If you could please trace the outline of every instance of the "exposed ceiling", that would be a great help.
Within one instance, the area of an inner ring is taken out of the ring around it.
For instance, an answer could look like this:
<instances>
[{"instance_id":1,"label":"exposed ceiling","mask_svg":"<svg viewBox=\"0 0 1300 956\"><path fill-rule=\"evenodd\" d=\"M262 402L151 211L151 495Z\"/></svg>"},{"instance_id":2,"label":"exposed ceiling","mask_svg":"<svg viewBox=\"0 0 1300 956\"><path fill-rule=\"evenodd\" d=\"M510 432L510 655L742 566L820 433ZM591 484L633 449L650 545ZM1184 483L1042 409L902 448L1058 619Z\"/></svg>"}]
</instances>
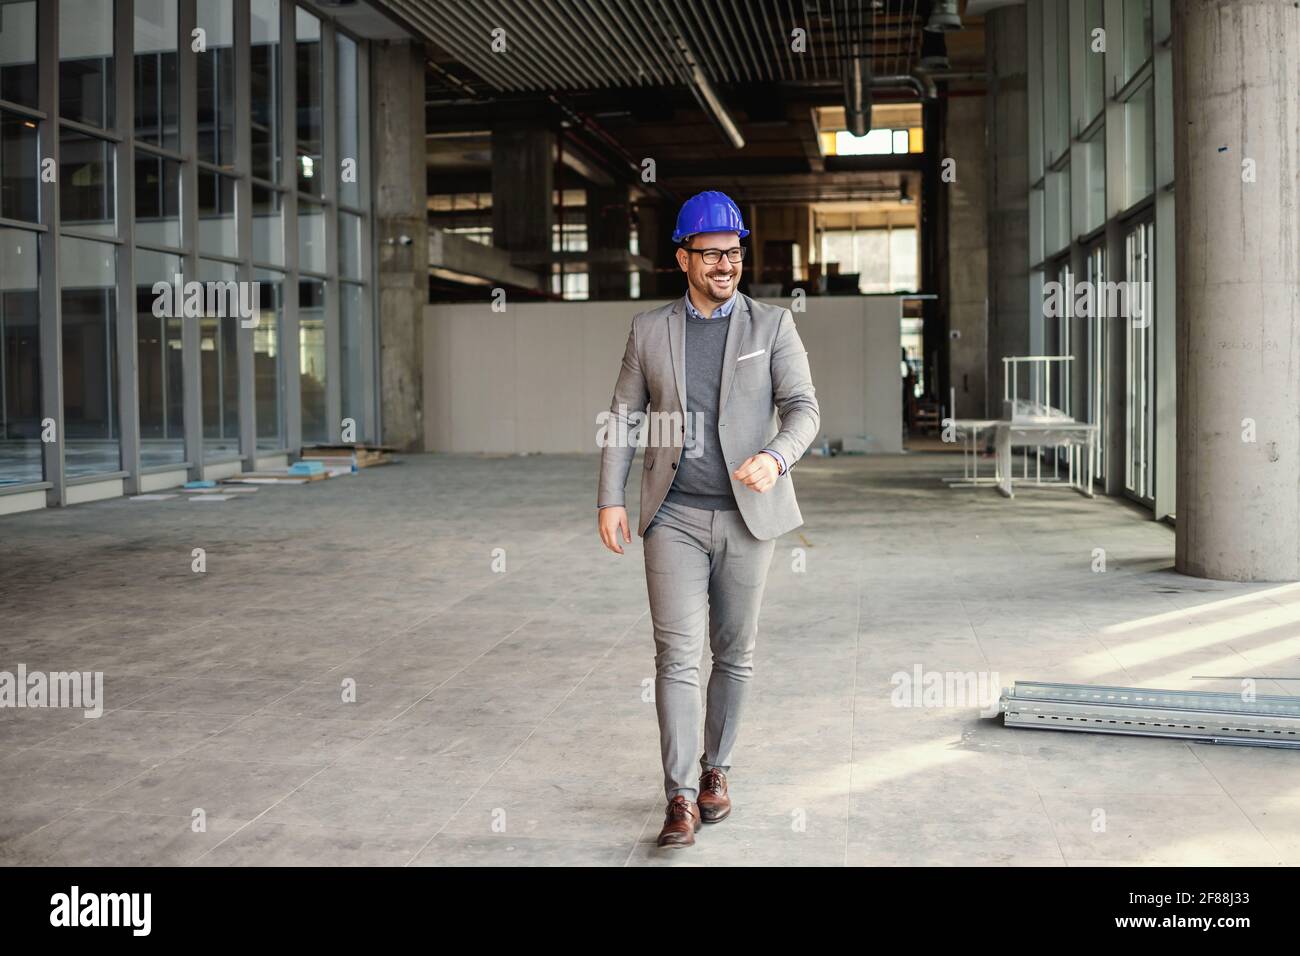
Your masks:
<instances>
[{"instance_id":1,"label":"exposed ceiling","mask_svg":"<svg viewBox=\"0 0 1300 956\"><path fill-rule=\"evenodd\" d=\"M434 45L447 97L462 97L469 89L478 93L566 92L580 90L689 85L695 65L712 84L752 83L840 84L845 63L858 56L866 60L874 77L913 73L920 55L929 0L551 0L496 0L492 3L466 3L461 0L384 0L385 4ZM961 62L962 49L971 38L949 33L950 57ZM982 61L982 41L974 57Z\"/></svg>"},{"instance_id":2,"label":"exposed ceiling","mask_svg":"<svg viewBox=\"0 0 1300 956\"><path fill-rule=\"evenodd\" d=\"M969 94L982 88L984 53L982 18L963 13L963 29L938 35L924 30L933 0L382 0L388 10L427 40L427 134L430 194L491 190L491 129L499 123L544 123L561 132L558 156L564 168L558 184L574 187L612 177L640 189L640 165L649 157L657 163L657 193L671 199L711 184L754 202L872 202L916 195L920 155L827 157L819 145L819 106L845 113L844 65L855 57L876 81L866 107L874 124L912 126L882 116L901 102L918 103L921 46L943 37L952 72L966 78L940 86L939 95L962 86ZM887 76L911 81L879 86Z\"/></svg>"}]
</instances>

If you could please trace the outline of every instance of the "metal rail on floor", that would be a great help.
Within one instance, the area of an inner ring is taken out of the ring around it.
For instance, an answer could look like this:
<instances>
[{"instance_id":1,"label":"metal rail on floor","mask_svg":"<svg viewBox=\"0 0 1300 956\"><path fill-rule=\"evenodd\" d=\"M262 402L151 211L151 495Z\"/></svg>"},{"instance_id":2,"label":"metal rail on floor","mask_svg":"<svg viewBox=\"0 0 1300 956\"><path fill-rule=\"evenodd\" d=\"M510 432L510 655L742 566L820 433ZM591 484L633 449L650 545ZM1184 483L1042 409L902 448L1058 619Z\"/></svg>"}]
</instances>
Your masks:
<instances>
[{"instance_id":1,"label":"metal rail on floor","mask_svg":"<svg viewBox=\"0 0 1300 956\"><path fill-rule=\"evenodd\" d=\"M1300 749L1300 697L1248 696L1240 694L1030 682L1016 682L1012 688L1005 689L999 703L1006 727L1014 727L1179 738L1214 743Z\"/></svg>"}]
</instances>

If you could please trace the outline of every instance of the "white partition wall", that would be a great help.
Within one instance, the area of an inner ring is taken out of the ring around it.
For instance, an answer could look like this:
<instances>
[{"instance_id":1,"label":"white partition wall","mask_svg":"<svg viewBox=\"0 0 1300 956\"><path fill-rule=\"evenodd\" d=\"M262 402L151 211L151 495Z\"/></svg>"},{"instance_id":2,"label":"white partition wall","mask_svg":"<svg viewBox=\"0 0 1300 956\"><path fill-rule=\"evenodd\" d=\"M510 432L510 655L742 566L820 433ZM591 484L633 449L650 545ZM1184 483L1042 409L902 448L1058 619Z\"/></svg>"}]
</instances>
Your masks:
<instances>
[{"instance_id":1,"label":"white partition wall","mask_svg":"<svg viewBox=\"0 0 1300 956\"><path fill-rule=\"evenodd\" d=\"M633 315L662 304L656 301L509 304L505 312L493 312L489 305L439 304L426 308L424 377L425 449L446 452L549 453L596 452L597 415L608 408ZM822 414L822 433L833 440L865 436L869 452L901 452L900 301L896 296L809 297L806 311L794 315L808 354Z\"/></svg>"}]
</instances>

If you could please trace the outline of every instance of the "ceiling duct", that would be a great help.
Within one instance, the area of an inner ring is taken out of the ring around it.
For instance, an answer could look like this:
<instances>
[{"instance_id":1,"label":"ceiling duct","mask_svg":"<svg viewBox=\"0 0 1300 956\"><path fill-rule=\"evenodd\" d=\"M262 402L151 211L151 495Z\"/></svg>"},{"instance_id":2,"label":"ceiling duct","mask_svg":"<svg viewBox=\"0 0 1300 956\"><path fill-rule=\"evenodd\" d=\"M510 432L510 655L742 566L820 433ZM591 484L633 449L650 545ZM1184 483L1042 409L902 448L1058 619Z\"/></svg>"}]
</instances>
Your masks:
<instances>
[{"instance_id":1,"label":"ceiling duct","mask_svg":"<svg viewBox=\"0 0 1300 956\"><path fill-rule=\"evenodd\" d=\"M837 21L835 33L840 55L845 107L846 128L853 136L864 137L871 127L873 77L871 57L874 35L874 9L871 14L873 20L869 22L861 4L855 9L846 2L839 18L835 18L835 4L831 8L832 18Z\"/></svg>"},{"instance_id":2,"label":"ceiling duct","mask_svg":"<svg viewBox=\"0 0 1300 956\"><path fill-rule=\"evenodd\" d=\"M872 101L871 90L870 61L859 53L856 44L844 63L844 88L846 128L855 136L864 136L870 128Z\"/></svg>"},{"instance_id":3,"label":"ceiling duct","mask_svg":"<svg viewBox=\"0 0 1300 956\"><path fill-rule=\"evenodd\" d=\"M918 62L919 69L932 72L950 69L950 62L946 47L946 40L943 33L927 30L922 33L921 53Z\"/></svg>"},{"instance_id":4,"label":"ceiling duct","mask_svg":"<svg viewBox=\"0 0 1300 956\"><path fill-rule=\"evenodd\" d=\"M943 33L962 29L962 24L958 9L957 0L934 0L929 17L924 29L929 32Z\"/></svg>"}]
</instances>

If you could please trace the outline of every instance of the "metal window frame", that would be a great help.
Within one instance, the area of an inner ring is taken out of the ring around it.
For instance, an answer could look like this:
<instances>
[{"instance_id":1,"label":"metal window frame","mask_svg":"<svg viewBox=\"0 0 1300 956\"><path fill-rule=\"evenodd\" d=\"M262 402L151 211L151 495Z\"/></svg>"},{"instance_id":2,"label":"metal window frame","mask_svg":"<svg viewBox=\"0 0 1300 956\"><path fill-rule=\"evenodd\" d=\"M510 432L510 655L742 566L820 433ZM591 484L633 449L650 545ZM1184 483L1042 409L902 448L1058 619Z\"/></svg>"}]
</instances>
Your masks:
<instances>
[{"instance_id":1,"label":"metal window frame","mask_svg":"<svg viewBox=\"0 0 1300 956\"><path fill-rule=\"evenodd\" d=\"M113 233L105 236L60 223L59 182L38 182L38 222L0 219L0 227L27 231L37 238L39 267L37 287L41 418L53 420L57 441L42 443L40 479L6 487L5 492L44 490L47 506L66 506L68 486L122 480L125 493L138 493L143 474L184 469L191 478L203 477L204 465L239 459L249 469L267 454L297 453L301 446L301 400L298 281L313 277L326 283L326 407L331 442L340 440L342 416L341 288L363 288L361 324L362 409L358 412L358 440L370 440L379 435L377 289L374 274L378 240L374 226L371 164L374 154L370 116L370 42L338 26L329 13L311 4L280 0L280 170L275 183L253 176L251 165L251 0L231 0L234 88L234 162L227 167L198 158L198 56L189 40L198 21L198 0L178 0L178 67L179 151L134 139L134 22L137 0L115 0L112 9L114 112L112 126L101 128L59 116L59 2L38 4L36 39L37 107L0 100L1 109L37 123L37 158L59 164L61 130L76 131L110 144L115 165ZM261 267L283 275L279 337L281 403L284 419L278 450L258 448L253 330L240 328L237 338L239 450L237 459L228 452L205 454L200 324L182 322L184 461L144 467L141 454L138 330L134 260L141 249L181 257L186 275L197 276L200 258L235 266L238 279L249 283ZM69 480L66 470L60 241L64 237L107 243L116 247L114 336L117 385L113 395L120 454L119 469ZM325 272L300 270L296 145L296 12L301 7L321 23L322 160L326 253ZM135 162L137 155L149 155L180 163L180 248L140 241L135 220ZM338 37L345 35L357 48L358 204L339 203ZM236 255L200 255L197 183L201 171L231 178L235 186ZM280 195L284 248L283 263L261 263L253 258L252 188L258 184ZM340 210L360 217L363 231L361 279L343 279L338 274L338 234Z\"/></svg>"},{"instance_id":2,"label":"metal window frame","mask_svg":"<svg viewBox=\"0 0 1300 956\"><path fill-rule=\"evenodd\" d=\"M1101 243L1109 281L1127 281L1126 237L1135 220L1150 216L1154 222L1154 269L1150 318L1154 340L1154 434L1151 446L1154 494L1139 501L1159 520L1173 513L1175 506L1175 296L1172 97L1173 92L1170 0L1153 1L1151 55L1131 72L1125 69L1125 0L1102 0L1102 22L1107 34L1102 70L1103 102L1099 115L1086 116L1086 88L1089 21L1084 0L1052 0L1027 6L1028 130L1030 181L1030 352L1041 352L1044 334L1041 312L1043 271L1063 255L1069 257L1076 275L1083 275L1089 252ZM1127 365L1127 334L1103 335L1106 354L1100 359L1117 373L1104 377L1102 398L1104 490L1109 494L1126 496L1126 425L1129 415L1122 371ZM1070 166L1070 207L1072 223L1087 223L1087 144L1103 136L1105 196L1103 221L1060 248L1050 248L1061 228L1059 210L1047 201L1046 178ZM1153 163L1155 171L1153 194L1128 204L1126 104L1150 81L1153 86ZM1059 81L1050 54L1057 49L1056 27L1061 17L1069 17L1070 141L1066 155L1048 155L1048 119L1053 104L1059 102ZM1085 330L1079 330L1079 355L1086 354Z\"/></svg>"}]
</instances>

